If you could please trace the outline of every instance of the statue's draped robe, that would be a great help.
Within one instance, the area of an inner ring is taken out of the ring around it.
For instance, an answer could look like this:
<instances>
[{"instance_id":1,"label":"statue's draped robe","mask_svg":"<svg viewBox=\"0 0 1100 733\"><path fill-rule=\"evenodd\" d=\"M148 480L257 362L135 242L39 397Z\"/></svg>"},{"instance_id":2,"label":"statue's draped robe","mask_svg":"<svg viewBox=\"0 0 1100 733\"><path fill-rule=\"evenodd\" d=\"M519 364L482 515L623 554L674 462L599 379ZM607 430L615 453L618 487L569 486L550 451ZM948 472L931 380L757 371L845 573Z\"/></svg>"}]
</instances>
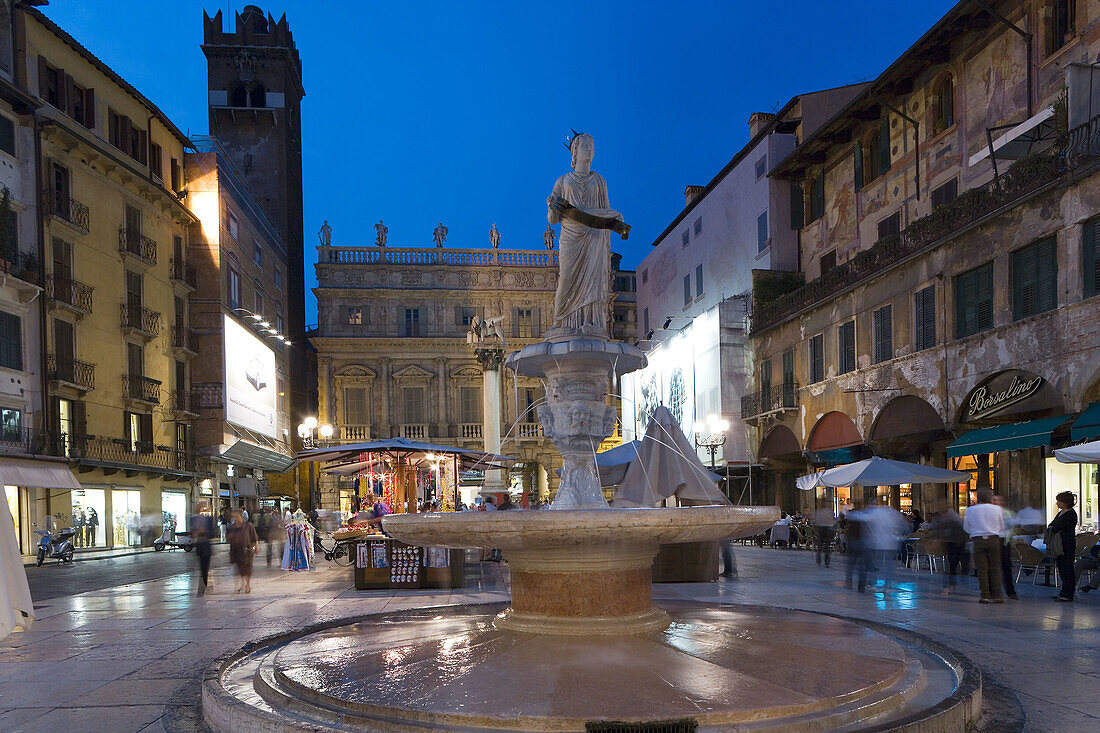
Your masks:
<instances>
[{"instance_id":1,"label":"statue's draped robe","mask_svg":"<svg viewBox=\"0 0 1100 733\"><path fill-rule=\"evenodd\" d=\"M592 228L563 217L559 245L559 276L555 300L554 327L565 332L606 337L610 289L610 230ZM610 210L606 183L598 173L579 174L571 172L560 177L554 186L552 195L563 198L576 208L597 216L622 218L618 212Z\"/></svg>"}]
</instances>

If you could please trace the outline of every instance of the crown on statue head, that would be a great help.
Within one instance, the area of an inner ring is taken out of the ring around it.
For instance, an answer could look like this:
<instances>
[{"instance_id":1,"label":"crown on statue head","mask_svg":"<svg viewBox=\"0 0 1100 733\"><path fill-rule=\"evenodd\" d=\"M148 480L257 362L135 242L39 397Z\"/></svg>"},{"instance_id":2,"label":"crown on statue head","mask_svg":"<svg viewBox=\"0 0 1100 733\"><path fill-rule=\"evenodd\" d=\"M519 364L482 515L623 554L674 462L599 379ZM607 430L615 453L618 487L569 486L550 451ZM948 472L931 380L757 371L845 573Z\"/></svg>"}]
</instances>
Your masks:
<instances>
[{"instance_id":1,"label":"crown on statue head","mask_svg":"<svg viewBox=\"0 0 1100 733\"><path fill-rule=\"evenodd\" d=\"M564 144L570 150L573 143L577 138L585 133L578 131L571 127L571 135L568 135L565 137Z\"/></svg>"}]
</instances>

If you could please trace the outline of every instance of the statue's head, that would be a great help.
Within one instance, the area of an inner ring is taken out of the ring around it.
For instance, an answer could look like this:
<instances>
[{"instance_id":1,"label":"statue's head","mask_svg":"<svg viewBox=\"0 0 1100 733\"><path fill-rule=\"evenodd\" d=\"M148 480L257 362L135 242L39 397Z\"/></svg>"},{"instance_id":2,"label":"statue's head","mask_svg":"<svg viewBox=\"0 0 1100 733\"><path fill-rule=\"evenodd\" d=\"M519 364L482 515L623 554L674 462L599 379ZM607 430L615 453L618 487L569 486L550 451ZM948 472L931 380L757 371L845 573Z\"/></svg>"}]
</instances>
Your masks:
<instances>
[{"instance_id":1,"label":"statue's head","mask_svg":"<svg viewBox=\"0 0 1100 733\"><path fill-rule=\"evenodd\" d=\"M569 146L572 158L572 168L579 173L587 173L590 169L591 163L594 157L594 140L592 136L586 133L577 133L570 139Z\"/></svg>"}]
</instances>

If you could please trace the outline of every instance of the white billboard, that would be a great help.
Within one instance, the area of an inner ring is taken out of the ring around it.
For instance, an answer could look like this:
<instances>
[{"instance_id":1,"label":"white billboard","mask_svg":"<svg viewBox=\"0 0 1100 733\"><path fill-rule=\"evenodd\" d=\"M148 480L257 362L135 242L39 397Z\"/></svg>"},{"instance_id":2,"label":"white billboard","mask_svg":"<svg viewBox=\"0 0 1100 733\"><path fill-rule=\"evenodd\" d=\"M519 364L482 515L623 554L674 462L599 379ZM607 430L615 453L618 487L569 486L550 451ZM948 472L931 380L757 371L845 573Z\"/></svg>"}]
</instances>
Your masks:
<instances>
[{"instance_id":1,"label":"white billboard","mask_svg":"<svg viewBox=\"0 0 1100 733\"><path fill-rule=\"evenodd\" d=\"M253 333L227 314L223 314L224 366L226 397L226 421L273 438L277 437L276 361L274 351L266 345Z\"/></svg>"}]
</instances>

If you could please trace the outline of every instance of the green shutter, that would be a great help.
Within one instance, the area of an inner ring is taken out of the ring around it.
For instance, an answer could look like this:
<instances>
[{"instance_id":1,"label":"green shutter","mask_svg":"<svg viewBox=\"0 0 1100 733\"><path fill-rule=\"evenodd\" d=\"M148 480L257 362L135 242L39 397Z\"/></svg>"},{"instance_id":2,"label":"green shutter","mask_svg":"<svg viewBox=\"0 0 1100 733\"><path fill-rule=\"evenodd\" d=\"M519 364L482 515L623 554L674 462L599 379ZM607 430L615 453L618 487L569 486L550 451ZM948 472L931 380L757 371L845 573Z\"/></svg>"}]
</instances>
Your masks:
<instances>
[{"instance_id":1,"label":"green shutter","mask_svg":"<svg viewBox=\"0 0 1100 733\"><path fill-rule=\"evenodd\" d=\"M1057 241L1055 237L1050 237L1036 244L1037 256L1037 313L1057 309Z\"/></svg>"},{"instance_id":2,"label":"green shutter","mask_svg":"<svg viewBox=\"0 0 1100 733\"><path fill-rule=\"evenodd\" d=\"M976 315L975 332L985 331L993 327L993 265L990 263L978 270L976 277L977 284L976 289Z\"/></svg>"},{"instance_id":3,"label":"green shutter","mask_svg":"<svg viewBox=\"0 0 1100 733\"><path fill-rule=\"evenodd\" d=\"M21 338L20 317L0 310L0 366L22 372Z\"/></svg>"},{"instance_id":4,"label":"green shutter","mask_svg":"<svg viewBox=\"0 0 1100 733\"><path fill-rule=\"evenodd\" d=\"M1083 223L1083 240L1082 267L1084 274L1084 297L1088 298L1100 294L1100 258L1098 250L1098 238L1100 238L1100 216Z\"/></svg>"}]
</instances>

